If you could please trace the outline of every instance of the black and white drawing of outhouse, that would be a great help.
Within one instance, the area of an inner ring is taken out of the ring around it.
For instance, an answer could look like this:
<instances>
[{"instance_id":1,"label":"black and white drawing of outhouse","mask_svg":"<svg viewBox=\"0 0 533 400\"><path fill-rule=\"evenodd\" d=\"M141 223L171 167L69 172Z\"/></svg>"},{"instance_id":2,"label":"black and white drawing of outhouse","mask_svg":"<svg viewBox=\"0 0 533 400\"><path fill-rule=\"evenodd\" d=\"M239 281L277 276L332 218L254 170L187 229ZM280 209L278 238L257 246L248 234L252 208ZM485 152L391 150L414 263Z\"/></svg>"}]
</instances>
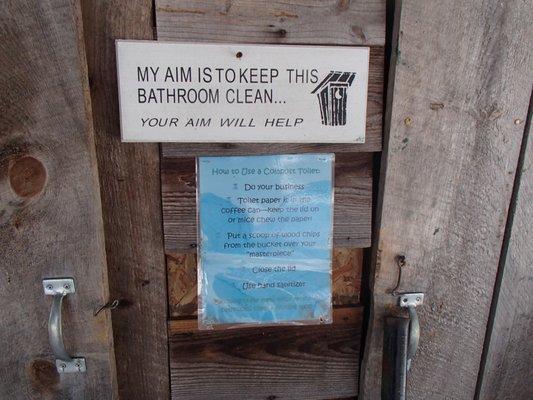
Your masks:
<instances>
[{"instance_id":1,"label":"black and white drawing of outhouse","mask_svg":"<svg viewBox=\"0 0 533 400\"><path fill-rule=\"evenodd\" d=\"M353 83L356 74L353 72L331 71L319 84L312 92L312 94L317 93L320 108L322 123L324 125L337 126L346 124L347 89Z\"/></svg>"}]
</instances>

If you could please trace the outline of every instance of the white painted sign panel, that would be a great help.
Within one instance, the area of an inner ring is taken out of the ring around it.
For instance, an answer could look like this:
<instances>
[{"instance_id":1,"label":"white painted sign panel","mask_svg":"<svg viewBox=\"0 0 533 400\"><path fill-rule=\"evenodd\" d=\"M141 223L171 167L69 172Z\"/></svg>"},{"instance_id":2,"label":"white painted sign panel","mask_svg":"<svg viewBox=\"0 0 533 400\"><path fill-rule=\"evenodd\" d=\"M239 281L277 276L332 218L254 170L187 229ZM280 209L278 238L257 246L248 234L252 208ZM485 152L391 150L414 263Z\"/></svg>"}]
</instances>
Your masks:
<instances>
[{"instance_id":1,"label":"white painted sign panel","mask_svg":"<svg viewBox=\"0 0 533 400\"><path fill-rule=\"evenodd\" d=\"M364 143L365 134L369 55L369 47L259 45L179 43L117 40L116 44L122 141L139 142L300 142L319 143Z\"/></svg>"}]
</instances>

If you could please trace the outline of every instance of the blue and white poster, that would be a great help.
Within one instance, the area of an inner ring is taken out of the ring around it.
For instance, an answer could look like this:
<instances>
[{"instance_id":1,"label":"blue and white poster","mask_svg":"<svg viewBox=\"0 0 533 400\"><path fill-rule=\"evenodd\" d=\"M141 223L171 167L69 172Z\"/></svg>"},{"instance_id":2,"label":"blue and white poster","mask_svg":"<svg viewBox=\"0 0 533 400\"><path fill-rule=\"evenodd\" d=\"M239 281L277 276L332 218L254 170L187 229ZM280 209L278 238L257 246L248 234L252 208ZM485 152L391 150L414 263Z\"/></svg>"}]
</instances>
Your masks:
<instances>
[{"instance_id":1,"label":"blue and white poster","mask_svg":"<svg viewBox=\"0 0 533 400\"><path fill-rule=\"evenodd\" d=\"M199 157L198 162L199 263L198 273L199 287L199 326L208 330L218 325L291 324L307 324L332 323L331 292L331 262L333 215L333 154L292 155L217 157Z\"/></svg>"}]
</instances>

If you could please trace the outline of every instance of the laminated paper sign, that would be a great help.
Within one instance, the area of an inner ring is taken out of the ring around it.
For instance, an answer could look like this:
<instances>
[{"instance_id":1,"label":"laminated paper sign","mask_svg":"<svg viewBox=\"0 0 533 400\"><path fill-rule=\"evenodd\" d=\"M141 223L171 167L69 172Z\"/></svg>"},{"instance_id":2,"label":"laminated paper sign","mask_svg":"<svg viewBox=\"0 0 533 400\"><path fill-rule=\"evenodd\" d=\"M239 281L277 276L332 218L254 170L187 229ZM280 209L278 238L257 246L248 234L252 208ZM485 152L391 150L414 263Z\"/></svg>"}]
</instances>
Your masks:
<instances>
[{"instance_id":1,"label":"laminated paper sign","mask_svg":"<svg viewBox=\"0 0 533 400\"><path fill-rule=\"evenodd\" d=\"M365 137L369 47L254 45L179 43L118 40L116 45L122 140L126 141L173 142L276 142L363 143Z\"/></svg>"},{"instance_id":2,"label":"laminated paper sign","mask_svg":"<svg viewBox=\"0 0 533 400\"><path fill-rule=\"evenodd\" d=\"M217 325L293 323L297 324L330 323L332 319L331 300L331 264L333 208L333 154L308 154L242 157L199 157L198 162L199 239L199 324L201 328L211 328Z\"/></svg>"}]
</instances>

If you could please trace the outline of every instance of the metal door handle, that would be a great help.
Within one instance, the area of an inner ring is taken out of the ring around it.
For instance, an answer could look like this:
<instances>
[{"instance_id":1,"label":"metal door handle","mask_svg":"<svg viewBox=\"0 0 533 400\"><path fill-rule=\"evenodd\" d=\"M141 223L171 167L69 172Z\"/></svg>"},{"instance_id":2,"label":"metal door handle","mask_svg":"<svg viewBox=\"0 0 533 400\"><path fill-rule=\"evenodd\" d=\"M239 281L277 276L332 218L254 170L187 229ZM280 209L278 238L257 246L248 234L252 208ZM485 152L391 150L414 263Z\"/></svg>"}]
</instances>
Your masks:
<instances>
[{"instance_id":1,"label":"metal door handle","mask_svg":"<svg viewBox=\"0 0 533 400\"><path fill-rule=\"evenodd\" d=\"M85 359L80 357L71 357L67 351L64 344L62 330L62 323L61 319L63 298L70 294L75 293L74 279L70 278L56 278L52 279L43 279L44 294L53 297L48 325L48 333L50 345L53 353L56 358L55 362L58 372L63 373L86 372L86 366Z\"/></svg>"},{"instance_id":2,"label":"metal door handle","mask_svg":"<svg viewBox=\"0 0 533 400\"><path fill-rule=\"evenodd\" d=\"M409 336L407 354L407 371L409 371L412 360L417 351L420 337L420 326L418 316L415 308L423 303L424 295L423 293L405 293L400 295L399 306L408 309L409 317L410 321L409 326Z\"/></svg>"},{"instance_id":3,"label":"metal door handle","mask_svg":"<svg viewBox=\"0 0 533 400\"><path fill-rule=\"evenodd\" d=\"M399 295L399 307L406 308L409 314L409 319L402 317L389 317L385 318L384 331L384 346L382 370L382 385L381 389L382 399L393 400L405 400L406 382L407 373L410 369L412 360L417 351L420 337L420 327L416 307L422 304L424 299L424 293L403 293Z\"/></svg>"}]
</instances>

